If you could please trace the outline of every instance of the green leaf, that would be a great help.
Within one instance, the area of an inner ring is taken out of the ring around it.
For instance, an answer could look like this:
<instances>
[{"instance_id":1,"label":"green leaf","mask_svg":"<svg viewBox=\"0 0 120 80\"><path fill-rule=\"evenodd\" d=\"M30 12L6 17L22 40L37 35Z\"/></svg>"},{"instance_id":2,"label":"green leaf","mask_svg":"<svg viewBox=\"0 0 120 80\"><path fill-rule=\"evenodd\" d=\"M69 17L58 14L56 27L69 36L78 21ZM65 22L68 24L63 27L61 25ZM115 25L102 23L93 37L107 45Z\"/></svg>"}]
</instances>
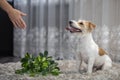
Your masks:
<instances>
[{"instance_id":1,"label":"green leaf","mask_svg":"<svg viewBox=\"0 0 120 80\"><path fill-rule=\"evenodd\" d=\"M48 68L48 66L49 66L47 61L45 62L43 62L42 67L44 69Z\"/></svg>"},{"instance_id":2,"label":"green leaf","mask_svg":"<svg viewBox=\"0 0 120 80\"><path fill-rule=\"evenodd\" d=\"M50 56L46 58L48 59L46 60L51 61L52 60L52 56Z\"/></svg>"},{"instance_id":3,"label":"green leaf","mask_svg":"<svg viewBox=\"0 0 120 80\"><path fill-rule=\"evenodd\" d=\"M25 63L25 62L20 65L23 67L27 67L28 65L28 63Z\"/></svg>"},{"instance_id":4,"label":"green leaf","mask_svg":"<svg viewBox=\"0 0 120 80\"><path fill-rule=\"evenodd\" d=\"M44 51L44 57L47 57L48 55L48 51Z\"/></svg>"},{"instance_id":5,"label":"green leaf","mask_svg":"<svg viewBox=\"0 0 120 80\"><path fill-rule=\"evenodd\" d=\"M45 56L41 53L38 54L42 57Z\"/></svg>"},{"instance_id":6,"label":"green leaf","mask_svg":"<svg viewBox=\"0 0 120 80\"><path fill-rule=\"evenodd\" d=\"M50 72L54 75L59 75L60 71L58 69L54 69Z\"/></svg>"},{"instance_id":7,"label":"green leaf","mask_svg":"<svg viewBox=\"0 0 120 80\"><path fill-rule=\"evenodd\" d=\"M52 63L56 66L58 66L58 63L56 62Z\"/></svg>"},{"instance_id":8,"label":"green leaf","mask_svg":"<svg viewBox=\"0 0 120 80\"><path fill-rule=\"evenodd\" d=\"M30 54L28 53L26 53L25 58L29 59L30 58Z\"/></svg>"},{"instance_id":9,"label":"green leaf","mask_svg":"<svg viewBox=\"0 0 120 80\"><path fill-rule=\"evenodd\" d=\"M45 77L48 73L48 71L44 70L42 72L43 77L44 75Z\"/></svg>"},{"instance_id":10,"label":"green leaf","mask_svg":"<svg viewBox=\"0 0 120 80\"><path fill-rule=\"evenodd\" d=\"M46 61L46 57L43 57L42 60L42 62Z\"/></svg>"},{"instance_id":11,"label":"green leaf","mask_svg":"<svg viewBox=\"0 0 120 80\"><path fill-rule=\"evenodd\" d=\"M55 63L55 62L50 65L54 68L59 64L57 63Z\"/></svg>"},{"instance_id":12,"label":"green leaf","mask_svg":"<svg viewBox=\"0 0 120 80\"><path fill-rule=\"evenodd\" d=\"M56 61L52 60L51 59L50 64L54 64L55 62Z\"/></svg>"},{"instance_id":13,"label":"green leaf","mask_svg":"<svg viewBox=\"0 0 120 80\"><path fill-rule=\"evenodd\" d=\"M56 70L57 68L60 72L60 68L59 67L55 67Z\"/></svg>"},{"instance_id":14,"label":"green leaf","mask_svg":"<svg viewBox=\"0 0 120 80\"><path fill-rule=\"evenodd\" d=\"M38 57L38 61L40 62L42 58L39 56Z\"/></svg>"},{"instance_id":15,"label":"green leaf","mask_svg":"<svg viewBox=\"0 0 120 80\"><path fill-rule=\"evenodd\" d=\"M37 63L41 62L42 58L39 54L35 59L36 64Z\"/></svg>"},{"instance_id":16,"label":"green leaf","mask_svg":"<svg viewBox=\"0 0 120 80\"><path fill-rule=\"evenodd\" d=\"M22 57L21 62L27 62L29 60L27 58L23 58Z\"/></svg>"},{"instance_id":17,"label":"green leaf","mask_svg":"<svg viewBox=\"0 0 120 80\"><path fill-rule=\"evenodd\" d=\"M16 70L15 73L17 74L21 74L23 72L20 70Z\"/></svg>"}]
</instances>

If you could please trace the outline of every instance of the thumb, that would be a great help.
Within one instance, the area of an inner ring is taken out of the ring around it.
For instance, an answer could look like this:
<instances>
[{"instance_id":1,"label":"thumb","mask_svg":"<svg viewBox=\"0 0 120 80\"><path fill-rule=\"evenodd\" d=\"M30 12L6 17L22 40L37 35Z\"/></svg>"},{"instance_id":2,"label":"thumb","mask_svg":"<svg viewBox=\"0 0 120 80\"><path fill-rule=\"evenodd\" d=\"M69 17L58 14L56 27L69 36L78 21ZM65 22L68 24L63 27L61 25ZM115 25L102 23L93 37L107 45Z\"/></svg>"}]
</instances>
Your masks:
<instances>
[{"instance_id":1,"label":"thumb","mask_svg":"<svg viewBox=\"0 0 120 80\"><path fill-rule=\"evenodd\" d=\"M26 16L28 14L21 12L21 16Z\"/></svg>"}]
</instances>

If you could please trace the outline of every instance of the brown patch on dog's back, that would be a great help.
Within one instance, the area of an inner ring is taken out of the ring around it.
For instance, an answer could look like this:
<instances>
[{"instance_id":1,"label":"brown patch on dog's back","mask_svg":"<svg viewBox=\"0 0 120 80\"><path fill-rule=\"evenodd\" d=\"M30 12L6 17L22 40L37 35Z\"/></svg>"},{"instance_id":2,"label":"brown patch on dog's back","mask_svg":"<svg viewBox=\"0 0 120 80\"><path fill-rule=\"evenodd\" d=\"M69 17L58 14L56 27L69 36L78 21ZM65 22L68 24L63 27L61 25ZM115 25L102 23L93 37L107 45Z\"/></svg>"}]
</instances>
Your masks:
<instances>
[{"instance_id":1,"label":"brown patch on dog's back","mask_svg":"<svg viewBox=\"0 0 120 80\"><path fill-rule=\"evenodd\" d=\"M106 54L108 53L104 52L106 51L101 48L99 48L99 55L102 56Z\"/></svg>"}]
</instances>

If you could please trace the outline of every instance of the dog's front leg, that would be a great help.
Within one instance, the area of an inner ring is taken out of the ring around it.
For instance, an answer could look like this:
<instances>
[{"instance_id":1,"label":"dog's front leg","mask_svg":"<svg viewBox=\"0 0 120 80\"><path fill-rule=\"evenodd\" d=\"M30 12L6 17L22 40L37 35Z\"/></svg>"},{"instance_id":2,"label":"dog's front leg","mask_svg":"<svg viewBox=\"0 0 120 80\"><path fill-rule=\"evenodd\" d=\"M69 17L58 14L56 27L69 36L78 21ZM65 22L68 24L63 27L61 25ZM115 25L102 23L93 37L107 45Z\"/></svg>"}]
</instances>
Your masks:
<instances>
[{"instance_id":1,"label":"dog's front leg","mask_svg":"<svg viewBox=\"0 0 120 80\"><path fill-rule=\"evenodd\" d=\"M80 59L79 72L81 73L85 72L87 69L87 65L84 61L81 53L80 54Z\"/></svg>"},{"instance_id":2,"label":"dog's front leg","mask_svg":"<svg viewBox=\"0 0 120 80\"><path fill-rule=\"evenodd\" d=\"M88 63L88 68L87 73L90 74L92 73L92 71L95 59L93 58L89 58Z\"/></svg>"},{"instance_id":3,"label":"dog's front leg","mask_svg":"<svg viewBox=\"0 0 120 80\"><path fill-rule=\"evenodd\" d=\"M82 73L86 72L87 69L87 65L82 59L79 66L79 72Z\"/></svg>"}]
</instances>

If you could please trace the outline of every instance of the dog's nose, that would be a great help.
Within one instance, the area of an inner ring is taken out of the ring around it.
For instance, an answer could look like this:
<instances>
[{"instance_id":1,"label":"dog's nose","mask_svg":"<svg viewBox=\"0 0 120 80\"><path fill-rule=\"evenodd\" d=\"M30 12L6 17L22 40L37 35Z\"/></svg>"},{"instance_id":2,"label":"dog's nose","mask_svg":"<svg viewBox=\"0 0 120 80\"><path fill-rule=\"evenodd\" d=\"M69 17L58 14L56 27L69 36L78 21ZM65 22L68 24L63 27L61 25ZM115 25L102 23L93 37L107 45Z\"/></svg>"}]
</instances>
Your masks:
<instances>
[{"instance_id":1,"label":"dog's nose","mask_svg":"<svg viewBox=\"0 0 120 80\"><path fill-rule=\"evenodd\" d=\"M73 22L74 21L69 21L69 24L72 24Z\"/></svg>"}]
</instances>

